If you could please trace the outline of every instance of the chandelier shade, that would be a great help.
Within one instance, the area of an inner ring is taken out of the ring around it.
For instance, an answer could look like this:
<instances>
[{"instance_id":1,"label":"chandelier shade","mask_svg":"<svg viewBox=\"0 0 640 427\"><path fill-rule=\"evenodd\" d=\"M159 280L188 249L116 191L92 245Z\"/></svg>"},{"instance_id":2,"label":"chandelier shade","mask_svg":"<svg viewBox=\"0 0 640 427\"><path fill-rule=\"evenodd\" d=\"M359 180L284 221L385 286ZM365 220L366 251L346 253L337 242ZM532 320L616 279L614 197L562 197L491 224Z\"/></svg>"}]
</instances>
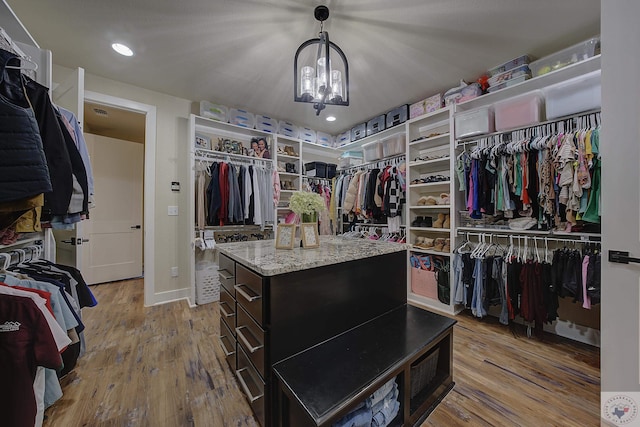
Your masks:
<instances>
[{"instance_id":1,"label":"chandelier shade","mask_svg":"<svg viewBox=\"0 0 640 427\"><path fill-rule=\"evenodd\" d=\"M330 41L328 32L323 31L323 22L328 17L329 13L327 6L318 6L315 11L315 16L321 23L320 31L317 38L308 40L299 46L294 56L294 98L295 102L313 103L317 116L328 105L336 105L349 106L349 72L347 59L343 51L334 43Z\"/></svg>"}]
</instances>

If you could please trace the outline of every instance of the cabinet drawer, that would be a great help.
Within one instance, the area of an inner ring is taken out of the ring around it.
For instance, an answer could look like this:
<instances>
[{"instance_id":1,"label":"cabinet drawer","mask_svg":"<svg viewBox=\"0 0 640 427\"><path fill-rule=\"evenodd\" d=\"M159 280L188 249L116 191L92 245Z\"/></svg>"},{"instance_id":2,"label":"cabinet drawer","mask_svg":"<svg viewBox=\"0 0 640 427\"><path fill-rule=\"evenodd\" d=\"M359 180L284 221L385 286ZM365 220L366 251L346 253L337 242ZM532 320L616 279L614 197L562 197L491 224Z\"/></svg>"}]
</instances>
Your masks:
<instances>
[{"instance_id":1,"label":"cabinet drawer","mask_svg":"<svg viewBox=\"0 0 640 427\"><path fill-rule=\"evenodd\" d=\"M265 384L260 377L252 365L249 359L240 346L238 348L238 368L236 371L236 377L239 383L241 389L245 395L253 411L261 426L265 426Z\"/></svg>"},{"instance_id":2,"label":"cabinet drawer","mask_svg":"<svg viewBox=\"0 0 640 427\"><path fill-rule=\"evenodd\" d=\"M245 311L240 305L237 312L237 323L236 334L238 343L243 349L263 379L265 376L265 333Z\"/></svg>"},{"instance_id":3,"label":"cabinet drawer","mask_svg":"<svg viewBox=\"0 0 640 427\"><path fill-rule=\"evenodd\" d=\"M225 355L225 358L230 367L233 372L235 372L237 368L236 359L236 343L234 334L231 331L229 327L221 317L220 322L220 331L219 342L222 349Z\"/></svg>"},{"instance_id":4,"label":"cabinet drawer","mask_svg":"<svg viewBox=\"0 0 640 427\"><path fill-rule=\"evenodd\" d=\"M227 324L234 332L235 337L236 315L236 304L233 298L225 289L221 288L220 291L220 300L219 304L220 318L224 320Z\"/></svg>"},{"instance_id":5,"label":"cabinet drawer","mask_svg":"<svg viewBox=\"0 0 640 427\"><path fill-rule=\"evenodd\" d=\"M219 257L219 267L218 271L220 284L233 296L235 297L235 292L234 288L235 282L235 262L229 258L224 255L220 254Z\"/></svg>"},{"instance_id":6,"label":"cabinet drawer","mask_svg":"<svg viewBox=\"0 0 640 427\"><path fill-rule=\"evenodd\" d=\"M250 271L241 265L237 265L236 274L236 283L235 288L237 301L256 321L260 326L264 326L263 313L263 282L262 277Z\"/></svg>"}]
</instances>

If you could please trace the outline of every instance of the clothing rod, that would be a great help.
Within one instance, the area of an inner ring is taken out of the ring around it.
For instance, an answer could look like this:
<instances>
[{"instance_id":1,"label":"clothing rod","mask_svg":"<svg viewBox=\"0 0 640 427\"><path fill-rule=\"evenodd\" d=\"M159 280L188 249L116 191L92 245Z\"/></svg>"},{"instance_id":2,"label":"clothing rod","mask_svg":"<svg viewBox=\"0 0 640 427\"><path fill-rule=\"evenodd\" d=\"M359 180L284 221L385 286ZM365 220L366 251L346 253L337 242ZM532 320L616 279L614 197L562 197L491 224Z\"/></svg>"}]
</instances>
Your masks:
<instances>
[{"instance_id":1,"label":"clothing rod","mask_svg":"<svg viewBox=\"0 0 640 427\"><path fill-rule=\"evenodd\" d=\"M262 160L260 163L256 163L253 159L233 158L224 158L227 156L222 156L218 158L208 157L204 157L196 156L195 159L196 161L201 162L211 163L215 161L223 161L228 163L239 164L246 164L266 167L268 169L272 169L272 163L266 160ZM255 160L260 160L259 158Z\"/></svg>"},{"instance_id":2,"label":"clothing rod","mask_svg":"<svg viewBox=\"0 0 640 427\"><path fill-rule=\"evenodd\" d=\"M467 232L462 230L458 231L458 235L481 237L500 238L507 239L514 237L521 238L529 238L537 240L546 241L566 242L571 243L592 243L599 244L602 242L595 240L590 240L586 241L574 239L570 239L566 238L564 239L552 237L530 235L516 234L509 234L511 235L504 234L482 233Z\"/></svg>"},{"instance_id":3,"label":"clothing rod","mask_svg":"<svg viewBox=\"0 0 640 427\"><path fill-rule=\"evenodd\" d=\"M341 169L338 171L342 172L359 169L361 168L379 164L384 163L388 161L395 160L405 156L405 154L400 154L396 155L373 161L364 163L357 165L351 166L347 168Z\"/></svg>"},{"instance_id":4,"label":"clothing rod","mask_svg":"<svg viewBox=\"0 0 640 427\"><path fill-rule=\"evenodd\" d=\"M520 127L492 133L480 135L478 135L471 137L458 139L456 146L462 146L475 143L481 139L508 134L515 132L524 131L551 124L557 124L568 120L572 120L595 114L601 114L601 109L587 111L558 118L541 122L524 127Z\"/></svg>"},{"instance_id":5,"label":"clothing rod","mask_svg":"<svg viewBox=\"0 0 640 427\"><path fill-rule=\"evenodd\" d=\"M267 159L256 157L249 157L245 155L232 153L228 153L219 151L208 150L197 148L199 149L195 149L195 158L205 158L218 159L227 157L236 159L241 160L251 161L256 162L254 161L273 163L272 159Z\"/></svg>"}]
</instances>

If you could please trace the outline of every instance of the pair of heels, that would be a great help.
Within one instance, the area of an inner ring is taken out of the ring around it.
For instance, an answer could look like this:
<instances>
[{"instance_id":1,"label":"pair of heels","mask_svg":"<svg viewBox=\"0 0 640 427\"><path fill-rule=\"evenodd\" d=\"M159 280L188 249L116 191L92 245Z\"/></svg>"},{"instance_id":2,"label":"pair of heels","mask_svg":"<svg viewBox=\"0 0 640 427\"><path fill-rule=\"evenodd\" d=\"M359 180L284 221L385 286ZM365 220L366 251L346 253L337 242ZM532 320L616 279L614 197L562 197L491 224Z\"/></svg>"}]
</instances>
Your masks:
<instances>
[{"instance_id":1,"label":"pair of heels","mask_svg":"<svg viewBox=\"0 0 640 427\"><path fill-rule=\"evenodd\" d=\"M287 155L294 157L298 157L298 154L295 152L293 147L291 146L285 146L284 149L284 153Z\"/></svg>"},{"instance_id":2,"label":"pair of heels","mask_svg":"<svg viewBox=\"0 0 640 427\"><path fill-rule=\"evenodd\" d=\"M450 215L448 214L439 213L438 215L438 219L434 222L433 223L432 227L435 228L442 228L446 229L450 228Z\"/></svg>"},{"instance_id":3,"label":"pair of heels","mask_svg":"<svg viewBox=\"0 0 640 427\"><path fill-rule=\"evenodd\" d=\"M294 182L288 181L281 181L281 189L284 190L295 190L293 183Z\"/></svg>"},{"instance_id":4,"label":"pair of heels","mask_svg":"<svg viewBox=\"0 0 640 427\"><path fill-rule=\"evenodd\" d=\"M431 196L423 196L418 199L417 204L419 206L447 205L451 204L450 203L450 197L448 193L441 193L438 198Z\"/></svg>"}]
</instances>

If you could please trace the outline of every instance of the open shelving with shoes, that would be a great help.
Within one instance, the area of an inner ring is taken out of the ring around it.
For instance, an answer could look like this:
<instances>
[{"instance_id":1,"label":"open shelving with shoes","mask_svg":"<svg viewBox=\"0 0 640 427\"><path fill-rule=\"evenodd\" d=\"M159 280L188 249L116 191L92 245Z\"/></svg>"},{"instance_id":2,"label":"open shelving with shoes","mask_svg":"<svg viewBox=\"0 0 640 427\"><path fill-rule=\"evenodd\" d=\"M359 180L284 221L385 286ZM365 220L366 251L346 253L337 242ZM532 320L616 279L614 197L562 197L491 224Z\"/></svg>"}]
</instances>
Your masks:
<instances>
[{"instance_id":1,"label":"open shelving with shoes","mask_svg":"<svg viewBox=\"0 0 640 427\"><path fill-rule=\"evenodd\" d=\"M408 257L426 255L441 257L444 262L449 262L450 248L453 241L455 228L451 197L453 186L453 168L451 159L453 154L453 115L454 107L446 107L409 120L406 124L407 140L407 222L410 226L407 232L407 243L411 245ZM412 285L412 275L408 273L407 293L409 302L429 309L433 309L451 314L455 313L455 306L442 303L437 299L417 293ZM409 273L412 267L408 261ZM446 220L448 227L443 226Z\"/></svg>"}]
</instances>

